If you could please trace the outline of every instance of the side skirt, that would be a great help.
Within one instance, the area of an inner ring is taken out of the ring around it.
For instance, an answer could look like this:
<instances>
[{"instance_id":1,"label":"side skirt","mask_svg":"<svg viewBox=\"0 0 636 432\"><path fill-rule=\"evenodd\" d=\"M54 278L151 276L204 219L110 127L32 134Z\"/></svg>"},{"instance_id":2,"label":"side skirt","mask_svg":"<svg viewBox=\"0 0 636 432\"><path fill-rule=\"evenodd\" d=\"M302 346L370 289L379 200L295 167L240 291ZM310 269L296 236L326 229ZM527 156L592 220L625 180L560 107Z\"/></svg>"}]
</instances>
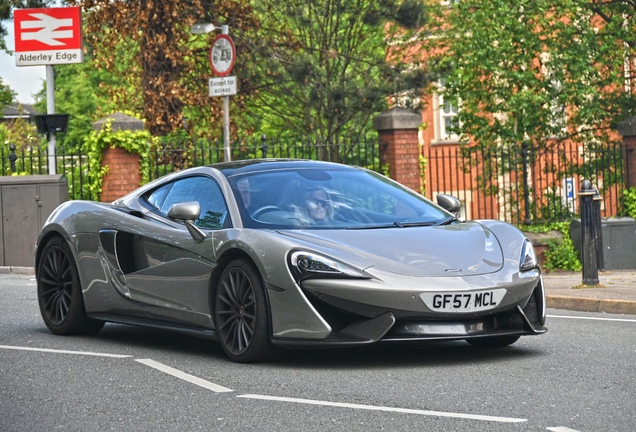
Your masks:
<instances>
[{"instance_id":1,"label":"side skirt","mask_svg":"<svg viewBox=\"0 0 636 432\"><path fill-rule=\"evenodd\" d=\"M113 323L131 325L166 330L179 333L212 340L218 340L218 335L216 330L194 327L140 318L106 314L87 314L87 317L93 319Z\"/></svg>"}]
</instances>

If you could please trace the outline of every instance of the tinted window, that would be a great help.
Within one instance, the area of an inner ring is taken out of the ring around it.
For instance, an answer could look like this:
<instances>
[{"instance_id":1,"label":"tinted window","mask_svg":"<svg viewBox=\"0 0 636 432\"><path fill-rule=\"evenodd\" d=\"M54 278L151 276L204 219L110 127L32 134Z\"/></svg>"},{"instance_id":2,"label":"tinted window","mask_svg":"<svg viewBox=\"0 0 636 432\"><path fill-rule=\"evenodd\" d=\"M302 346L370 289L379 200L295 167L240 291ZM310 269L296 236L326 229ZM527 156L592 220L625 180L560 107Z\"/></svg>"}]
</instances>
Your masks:
<instances>
[{"instance_id":1,"label":"tinted window","mask_svg":"<svg viewBox=\"0 0 636 432\"><path fill-rule=\"evenodd\" d=\"M174 183L170 183L161 187L150 194L147 199L148 203L156 209L159 210L161 207L165 199L167 194L172 187Z\"/></svg>"},{"instance_id":2,"label":"tinted window","mask_svg":"<svg viewBox=\"0 0 636 432\"><path fill-rule=\"evenodd\" d=\"M283 169L229 177L246 227L302 229L325 228L366 228L391 226L397 224L433 224L446 220L450 214L414 192L405 191L402 187L380 175L368 171L347 169L326 169L308 168L306 169Z\"/></svg>"},{"instance_id":3,"label":"tinted window","mask_svg":"<svg viewBox=\"0 0 636 432\"><path fill-rule=\"evenodd\" d=\"M160 208L161 213L166 215L173 204L184 202L194 201L198 202L201 208L200 218L195 223L198 227L210 229L217 229L222 228L228 214L227 206L219 186L214 180L206 177L192 177L176 181L168 192Z\"/></svg>"}]
</instances>

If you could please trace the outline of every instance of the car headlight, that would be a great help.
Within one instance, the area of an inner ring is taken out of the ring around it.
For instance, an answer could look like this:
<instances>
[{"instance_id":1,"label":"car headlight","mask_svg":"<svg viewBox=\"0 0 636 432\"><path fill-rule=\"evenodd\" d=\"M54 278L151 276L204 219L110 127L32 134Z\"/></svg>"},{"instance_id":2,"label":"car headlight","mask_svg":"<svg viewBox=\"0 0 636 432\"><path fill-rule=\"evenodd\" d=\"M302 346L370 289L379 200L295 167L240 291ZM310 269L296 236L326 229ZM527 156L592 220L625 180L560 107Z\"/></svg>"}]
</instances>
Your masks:
<instances>
[{"instance_id":1,"label":"car headlight","mask_svg":"<svg viewBox=\"0 0 636 432\"><path fill-rule=\"evenodd\" d=\"M322 255L307 251L296 251L290 254L289 263L293 274L300 280L310 277L341 277L366 278L362 271Z\"/></svg>"},{"instance_id":2,"label":"car headlight","mask_svg":"<svg viewBox=\"0 0 636 432\"><path fill-rule=\"evenodd\" d=\"M538 259L536 253L532 244L527 238L523 245L520 263L520 271L525 271L533 269L538 267L539 265Z\"/></svg>"}]
</instances>

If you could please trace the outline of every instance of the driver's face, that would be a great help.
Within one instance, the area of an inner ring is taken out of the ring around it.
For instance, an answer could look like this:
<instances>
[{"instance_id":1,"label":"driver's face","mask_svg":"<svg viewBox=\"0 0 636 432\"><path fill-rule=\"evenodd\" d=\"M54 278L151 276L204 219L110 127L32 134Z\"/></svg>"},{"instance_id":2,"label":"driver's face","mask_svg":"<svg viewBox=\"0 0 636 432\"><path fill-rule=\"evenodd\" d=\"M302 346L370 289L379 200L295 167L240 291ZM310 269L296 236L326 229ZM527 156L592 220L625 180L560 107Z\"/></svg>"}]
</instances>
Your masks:
<instances>
[{"instance_id":1,"label":"driver's face","mask_svg":"<svg viewBox=\"0 0 636 432\"><path fill-rule=\"evenodd\" d=\"M310 217L316 221L321 221L327 218L328 214L328 198L326 192L323 190L318 190L311 193L308 199L308 212Z\"/></svg>"}]
</instances>

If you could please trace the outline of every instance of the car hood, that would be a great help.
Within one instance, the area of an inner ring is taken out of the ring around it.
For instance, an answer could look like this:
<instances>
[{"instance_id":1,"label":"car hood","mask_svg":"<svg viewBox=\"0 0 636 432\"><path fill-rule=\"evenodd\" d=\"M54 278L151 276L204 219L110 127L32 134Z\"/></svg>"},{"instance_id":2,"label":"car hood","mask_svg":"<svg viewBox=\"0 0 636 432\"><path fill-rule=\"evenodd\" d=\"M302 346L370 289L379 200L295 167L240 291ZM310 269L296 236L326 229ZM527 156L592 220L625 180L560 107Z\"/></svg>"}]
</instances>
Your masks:
<instances>
[{"instance_id":1,"label":"car hood","mask_svg":"<svg viewBox=\"0 0 636 432\"><path fill-rule=\"evenodd\" d=\"M492 232L477 222L465 222L442 226L391 228L354 230L309 230L279 231L284 235L356 256L374 266L390 272L413 276L461 276L487 274L499 270L503 265L503 253L498 241ZM336 253L332 258L339 258Z\"/></svg>"}]
</instances>

